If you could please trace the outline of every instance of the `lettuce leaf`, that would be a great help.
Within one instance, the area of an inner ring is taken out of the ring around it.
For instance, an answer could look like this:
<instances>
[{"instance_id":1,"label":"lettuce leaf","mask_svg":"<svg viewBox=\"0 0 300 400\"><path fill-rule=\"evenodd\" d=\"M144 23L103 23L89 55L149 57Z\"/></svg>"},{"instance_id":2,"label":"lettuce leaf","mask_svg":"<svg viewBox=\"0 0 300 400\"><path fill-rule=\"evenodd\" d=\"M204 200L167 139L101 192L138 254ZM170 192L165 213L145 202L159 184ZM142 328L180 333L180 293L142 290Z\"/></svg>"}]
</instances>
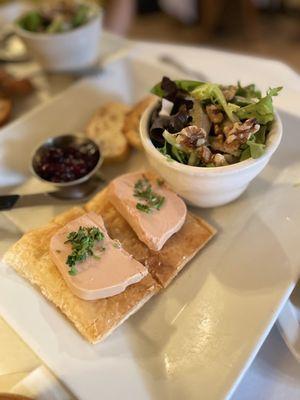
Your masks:
<instances>
[{"instance_id":1,"label":"lettuce leaf","mask_svg":"<svg viewBox=\"0 0 300 400\"><path fill-rule=\"evenodd\" d=\"M256 159L263 155L265 151L265 147L267 147L263 144L258 143L254 142L256 141L248 140L246 146L242 152L239 161L243 161L252 157L254 159Z\"/></svg>"},{"instance_id":2,"label":"lettuce leaf","mask_svg":"<svg viewBox=\"0 0 300 400\"><path fill-rule=\"evenodd\" d=\"M234 122L238 121L238 119L234 113L235 109L231 106L229 106L224 96L222 91L219 86L219 85L211 83L202 83L192 91L191 95L196 99L202 101L209 100L222 106L223 109L231 121Z\"/></svg>"},{"instance_id":3,"label":"lettuce leaf","mask_svg":"<svg viewBox=\"0 0 300 400\"><path fill-rule=\"evenodd\" d=\"M155 95L162 98L163 96L164 98L164 91L161 87L161 82L158 83L154 86L151 88L150 92Z\"/></svg>"},{"instance_id":4,"label":"lettuce leaf","mask_svg":"<svg viewBox=\"0 0 300 400\"><path fill-rule=\"evenodd\" d=\"M228 110L233 113L239 110L240 108L240 106L236 104L232 103L227 103Z\"/></svg>"},{"instance_id":5,"label":"lettuce leaf","mask_svg":"<svg viewBox=\"0 0 300 400\"><path fill-rule=\"evenodd\" d=\"M194 90L194 89L203 83L203 82L191 80L176 80L174 81L178 89L185 90L183 91L190 92ZM159 97L163 97L166 95L165 91L162 87L162 85L163 79L162 81L156 84L151 90L151 92Z\"/></svg>"},{"instance_id":6,"label":"lettuce leaf","mask_svg":"<svg viewBox=\"0 0 300 400\"><path fill-rule=\"evenodd\" d=\"M191 152L191 154L189 156L188 161L188 165L192 166L196 166L198 163L199 162L196 152Z\"/></svg>"},{"instance_id":7,"label":"lettuce leaf","mask_svg":"<svg viewBox=\"0 0 300 400\"><path fill-rule=\"evenodd\" d=\"M240 96L236 95L232 101L235 104L241 107L251 104L254 104L255 102L256 101L252 98L247 98Z\"/></svg>"},{"instance_id":8,"label":"lettuce leaf","mask_svg":"<svg viewBox=\"0 0 300 400\"><path fill-rule=\"evenodd\" d=\"M172 162L174 161L170 155L168 154L169 150L168 149L168 145L166 141L165 140L164 146L160 148L158 148L158 150L161 154L165 156L168 162Z\"/></svg>"},{"instance_id":9,"label":"lettuce leaf","mask_svg":"<svg viewBox=\"0 0 300 400\"><path fill-rule=\"evenodd\" d=\"M250 153L252 158L254 159L258 158L263 155L265 151L265 147L267 147L263 144L257 143L253 141L247 141L247 145L249 146Z\"/></svg>"},{"instance_id":10,"label":"lettuce leaf","mask_svg":"<svg viewBox=\"0 0 300 400\"><path fill-rule=\"evenodd\" d=\"M274 112L273 105L272 96L277 96L282 87L276 87L278 88L269 89L266 96L262 98L257 102L243 107L236 111L236 115L242 120L251 118L255 118L259 124L266 124L274 119Z\"/></svg>"},{"instance_id":11,"label":"lettuce leaf","mask_svg":"<svg viewBox=\"0 0 300 400\"><path fill-rule=\"evenodd\" d=\"M78 27L84 24L88 21L89 17L89 8L88 6L84 4L80 4L77 9L76 13L72 19L72 26L74 27Z\"/></svg>"},{"instance_id":12,"label":"lettuce leaf","mask_svg":"<svg viewBox=\"0 0 300 400\"><path fill-rule=\"evenodd\" d=\"M204 82L189 80L175 80L176 85L181 89L187 91L187 92L191 92L195 89L200 85L204 83Z\"/></svg>"},{"instance_id":13,"label":"lettuce leaf","mask_svg":"<svg viewBox=\"0 0 300 400\"><path fill-rule=\"evenodd\" d=\"M177 148L178 147L172 146L172 154L175 158L178 161L183 164L187 163L186 162L185 160L186 158L186 154L182 151Z\"/></svg>"},{"instance_id":14,"label":"lettuce leaf","mask_svg":"<svg viewBox=\"0 0 300 400\"><path fill-rule=\"evenodd\" d=\"M166 130L163 132L163 136L167 143L169 143L172 147L176 147L177 149L182 150L182 149L179 143L176 142L176 136L170 133Z\"/></svg>"},{"instance_id":15,"label":"lettuce leaf","mask_svg":"<svg viewBox=\"0 0 300 400\"><path fill-rule=\"evenodd\" d=\"M266 135L267 127L266 125L262 125L259 130L255 135L255 142L261 144L265 144L266 140Z\"/></svg>"},{"instance_id":16,"label":"lettuce leaf","mask_svg":"<svg viewBox=\"0 0 300 400\"><path fill-rule=\"evenodd\" d=\"M18 23L20 27L31 32L37 32L42 25L43 21L41 16L39 12L37 11L30 11L27 13L18 20Z\"/></svg>"},{"instance_id":17,"label":"lettuce leaf","mask_svg":"<svg viewBox=\"0 0 300 400\"><path fill-rule=\"evenodd\" d=\"M251 156L250 148L248 145L242 152L240 157L240 161L243 161L250 158Z\"/></svg>"}]
</instances>

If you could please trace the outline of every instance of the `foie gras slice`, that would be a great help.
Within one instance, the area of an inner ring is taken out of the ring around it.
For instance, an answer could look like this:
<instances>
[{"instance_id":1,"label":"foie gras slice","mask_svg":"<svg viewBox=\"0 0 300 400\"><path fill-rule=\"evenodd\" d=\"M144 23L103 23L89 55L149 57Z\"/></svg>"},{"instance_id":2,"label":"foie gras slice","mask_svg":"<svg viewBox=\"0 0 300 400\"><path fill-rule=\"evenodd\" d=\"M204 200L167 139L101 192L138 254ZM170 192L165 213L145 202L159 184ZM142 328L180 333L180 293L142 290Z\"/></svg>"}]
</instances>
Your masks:
<instances>
[{"instance_id":1,"label":"foie gras slice","mask_svg":"<svg viewBox=\"0 0 300 400\"><path fill-rule=\"evenodd\" d=\"M185 221L187 210L184 201L175 193L166 187L165 184L153 177L148 180L151 186L152 193L162 196L164 199L163 203L159 209L151 208L150 212L145 212L137 208L137 203L143 204L147 205L147 201L136 196L135 186L139 180L149 179L150 174L139 172L123 175L113 180L108 187L108 193L109 199L114 206L136 233L139 239L143 242L152 250L159 251L173 234L180 230Z\"/></svg>"},{"instance_id":2,"label":"foie gras slice","mask_svg":"<svg viewBox=\"0 0 300 400\"><path fill-rule=\"evenodd\" d=\"M85 300L93 300L110 297L118 294L122 292L130 285L139 282L148 272L146 268L123 249L118 242L112 240L108 235L102 217L93 212L90 212L70 222L62 228L51 238L50 247L50 254L53 260L71 291L77 296ZM67 237L70 232L77 232L80 227L98 227L104 236L103 240L97 242L93 248L95 256L90 256L85 260L76 264L78 273L73 276L69 274L69 267L66 263L67 258L72 252L71 244L67 242Z\"/></svg>"}]
</instances>

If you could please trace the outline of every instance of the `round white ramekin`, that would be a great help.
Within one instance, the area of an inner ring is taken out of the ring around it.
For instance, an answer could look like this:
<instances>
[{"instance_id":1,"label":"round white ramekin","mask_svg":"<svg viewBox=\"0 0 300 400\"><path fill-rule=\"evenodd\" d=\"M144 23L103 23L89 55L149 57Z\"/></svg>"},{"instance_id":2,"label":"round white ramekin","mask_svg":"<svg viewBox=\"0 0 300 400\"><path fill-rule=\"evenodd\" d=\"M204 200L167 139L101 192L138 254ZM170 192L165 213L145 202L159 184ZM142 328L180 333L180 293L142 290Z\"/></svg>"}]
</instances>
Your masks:
<instances>
[{"instance_id":1,"label":"round white ramekin","mask_svg":"<svg viewBox=\"0 0 300 400\"><path fill-rule=\"evenodd\" d=\"M99 56L99 43L102 30L102 14L101 10L97 10L97 14L88 22L80 27L67 32L50 34L51 33L40 33L30 32L23 29L15 23L15 30L17 34L24 42L29 52L39 63L43 69L50 72L61 71L76 71L95 64Z\"/></svg>"},{"instance_id":2,"label":"round white ramekin","mask_svg":"<svg viewBox=\"0 0 300 400\"><path fill-rule=\"evenodd\" d=\"M140 126L140 134L143 146L150 164L166 181L172 188L190 204L199 207L213 207L223 205L237 199L246 189L249 184L264 168L279 145L282 135L282 124L279 116L276 112L272 128L268 135L266 145L266 151L262 156L256 159L251 158L238 163L226 166L211 168L190 166L182 164L176 161L170 161L155 148L150 139L149 134L149 122L153 111L158 105L158 101L151 104L145 111L141 119Z\"/></svg>"}]
</instances>

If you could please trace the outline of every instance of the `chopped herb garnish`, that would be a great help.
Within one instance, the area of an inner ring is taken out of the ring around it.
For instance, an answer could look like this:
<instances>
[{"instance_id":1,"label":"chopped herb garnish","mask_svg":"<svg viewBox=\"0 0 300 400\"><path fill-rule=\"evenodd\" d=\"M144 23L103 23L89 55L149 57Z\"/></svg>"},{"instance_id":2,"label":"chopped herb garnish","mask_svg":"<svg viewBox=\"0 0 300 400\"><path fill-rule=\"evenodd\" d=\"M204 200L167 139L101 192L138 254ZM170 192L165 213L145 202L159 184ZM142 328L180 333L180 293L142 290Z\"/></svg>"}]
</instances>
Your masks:
<instances>
[{"instance_id":1,"label":"chopped herb garnish","mask_svg":"<svg viewBox=\"0 0 300 400\"><path fill-rule=\"evenodd\" d=\"M160 186L161 186L166 182L162 179L158 178L156 181L159 187Z\"/></svg>"},{"instance_id":2,"label":"chopped herb garnish","mask_svg":"<svg viewBox=\"0 0 300 400\"><path fill-rule=\"evenodd\" d=\"M152 190L152 187L149 181L145 176L143 179L139 179L135 184L134 189L134 196L144 201L143 203L139 202L136 204L136 208L142 212L149 213L153 211L153 209L160 210L166 198L162 196Z\"/></svg>"},{"instance_id":3,"label":"chopped herb garnish","mask_svg":"<svg viewBox=\"0 0 300 400\"><path fill-rule=\"evenodd\" d=\"M102 241L104 238L104 234L96 227L80 227L78 231L71 232L67 235L67 239L65 243L70 243L72 247L72 253L67 257L66 264L70 267L69 274L72 275L76 275L78 271L75 266L76 264L84 261L89 256L93 256L96 258L100 258L99 256L94 254L93 248L96 242ZM103 246L101 249L103 252L105 249Z\"/></svg>"},{"instance_id":4,"label":"chopped herb garnish","mask_svg":"<svg viewBox=\"0 0 300 400\"><path fill-rule=\"evenodd\" d=\"M140 203L137 203L136 206L137 209L141 211L146 213L150 213L151 211L150 207L148 205Z\"/></svg>"}]
</instances>

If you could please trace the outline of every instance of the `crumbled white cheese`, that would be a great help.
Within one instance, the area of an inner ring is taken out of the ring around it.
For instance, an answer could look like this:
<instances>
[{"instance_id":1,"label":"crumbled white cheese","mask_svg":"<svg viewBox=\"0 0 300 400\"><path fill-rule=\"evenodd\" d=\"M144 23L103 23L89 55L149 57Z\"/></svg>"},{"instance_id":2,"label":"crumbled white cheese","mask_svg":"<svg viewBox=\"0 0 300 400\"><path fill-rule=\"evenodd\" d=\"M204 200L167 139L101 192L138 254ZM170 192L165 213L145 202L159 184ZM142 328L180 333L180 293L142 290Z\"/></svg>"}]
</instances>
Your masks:
<instances>
[{"instance_id":1,"label":"crumbled white cheese","mask_svg":"<svg viewBox=\"0 0 300 400\"><path fill-rule=\"evenodd\" d=\"M159 113L159 116L170 116L172 109L174 105L174 103L168 100L163 98L162 101L162 107Z\"/></svg>"}]
</instances>

